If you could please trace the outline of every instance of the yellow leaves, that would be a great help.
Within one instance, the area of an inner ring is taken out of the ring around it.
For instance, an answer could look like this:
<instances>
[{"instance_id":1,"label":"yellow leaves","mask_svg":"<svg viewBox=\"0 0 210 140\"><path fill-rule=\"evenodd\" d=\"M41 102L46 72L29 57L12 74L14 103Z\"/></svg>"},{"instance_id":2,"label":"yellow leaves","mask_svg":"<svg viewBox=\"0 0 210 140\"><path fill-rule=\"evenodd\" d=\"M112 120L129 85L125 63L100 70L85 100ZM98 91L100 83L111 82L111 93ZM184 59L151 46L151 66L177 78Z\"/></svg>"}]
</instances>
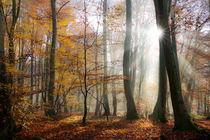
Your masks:
<instances>
[{"instance_id":1,"label":"yellow leaves","mask_svg":"<svg viewBox=\"0 0 210 140\"><path fill-rule=\"evenodd\" d=\"M7 72L11 73L13 75L19 74L23 74L23 72L18 70L14 67L14 64L12 64L6 63Z\"/></svg>"},{"instance_id":2,"label":"yellow leaves","mask_svg":"<svg viewBox=\"0 0 210 140\"><path fill-rule=\"evenodd\" d=\"M58 21L58 27L65 26L66 26L70 24L72 19L66 19L68 18L61 20L60 21L59 23Z\"/></svg>"},{"instance_id":3,"label":"yellow leaves","mask_svg":"<svg viewBox=\"0 0 210 140\"><path fill-rule=\"evenodd\" d=\"M59 121L61 123L67 123L65 124L73 123L77 122L82 119L82 116L73 115L71 116L66 118Z\"/></svg>"},{"instance_id":4,"label":"yellow leaves","mask_svg":"<svg viewBox=\"0 0 210 140\"><path fill-rule=\"evenodd\" d=\"M5 8L6 5L6 7L12 4L12 0L3 0L2 3Z\"/></svg>"}]
</instances>

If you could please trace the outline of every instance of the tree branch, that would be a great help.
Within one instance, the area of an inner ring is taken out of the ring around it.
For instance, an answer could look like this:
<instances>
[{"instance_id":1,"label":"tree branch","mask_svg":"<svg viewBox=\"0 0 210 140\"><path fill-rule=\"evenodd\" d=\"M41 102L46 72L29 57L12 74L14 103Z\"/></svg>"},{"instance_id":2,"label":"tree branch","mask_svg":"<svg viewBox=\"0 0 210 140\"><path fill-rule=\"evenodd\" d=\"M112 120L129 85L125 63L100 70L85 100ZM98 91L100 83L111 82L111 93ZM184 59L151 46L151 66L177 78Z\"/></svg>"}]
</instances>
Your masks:
<instances>
[{"instance_id":1,"label":"tree branch","mask_svg":"<svg viewBox=\"0 0 210 140\"><path fill-rule=\"evenodd\" d=\"M59 13L65 5L66 5L71 1L68 1L62 5L58 10L56 14L58 15Z\"/></svg>"}]
</instances>

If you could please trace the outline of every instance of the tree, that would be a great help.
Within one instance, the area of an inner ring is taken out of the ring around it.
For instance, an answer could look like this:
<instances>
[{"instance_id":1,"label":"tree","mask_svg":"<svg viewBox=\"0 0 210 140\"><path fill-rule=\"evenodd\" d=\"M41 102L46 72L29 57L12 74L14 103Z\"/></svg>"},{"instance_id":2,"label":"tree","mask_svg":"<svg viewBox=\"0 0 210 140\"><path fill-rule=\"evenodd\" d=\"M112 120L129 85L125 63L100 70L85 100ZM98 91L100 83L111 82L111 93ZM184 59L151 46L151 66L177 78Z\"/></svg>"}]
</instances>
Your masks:
<instances>
[{"instance_id":1,"label":"tree","mask_svg":"<svg viewBox=\"0 0 210 140\"><path fill-rule=\"evenodd\" d=\"M34 23L32 26L32 30L31 37L32 35L31 44L31 77L30 81L31 87L31 95L30 96L31 104L33 104L33 93L34 87L33 89L34 85L34 75L33 77L34 71L34 63L33 65L34 61L34 53L33 55L34 51L33 53L34 48L33 50L34 44L33 36L34 32Z\"/></svg>"},{"instance_id":2,"label":"tree","mask_svg":"<svg viewBox=\"0 0 210 140\"><path fill-rule=\"evenodd\" d=\"M104 109L105 109L104 115L110 115L110 111L108 97L107 93L108 95L107 80L106 81L107 74L107 61L108 63L107 58L107 37L106 39L107 35L107 33L106 29L107 31L106 25L107 27L106 23L107 13L107 0L104 0L103 5L103 38L104 52L103 50L104 54L104 76L103 91L103 92Z\"/></svg>"},{"instance_id":3,"label":"tree","mask_svg":"<svg viewBox=\"0 0 210 140\"><path fill-rule=\"evenodd\" d=\"M16 128L15 122L12 116L11 111L10 94L8 88L7 74L6 70L5 49L4 45L5 33L5 21L3 5L2 1L0 0L0 119L1 117L0 124L0 138L3 139L11 139L14 132Z\"/></svg>"},{"instance_id":4,"label":"tree","mask_svg":"<svg viewBox=\"0 0 210 140\"><path fill-rule=\"evenodd\" d=\"M12 0L12 23L9 29L8 24L6 20L6 28L8 36L9 44L9 48L8 53L9 51L9 64L11 64L11 67L15 67L15 50L14 45L15 29L19 16L21 3L21 0L18 0L18 4L17 6L16 0ZM12 87L13 81L13 77L11 72L9 79L9 81L8 81L11 85Z\"/></svg>"},{"instance_id":5,"label":"tree","mask_svg":"<svg viewBox=\"0 0 210 140\"><path fill-rule=\"evenodd\" d=\"M160 51L159 58L159 81L158 98L155 106L153 112L152 117L155 121L156 120L163 122L166 122L166 118L165 114L166 110L166 104L167 88L167 75L166 71L165 62L164 47L166 47L163 41L164 41L164 39L160 39L159 48L159 53Z\"/></svg>"},{"instance_id":6,"label":"tree","mask_svg":"<svg viewBox=\"0 0 210 140\"><path fill-rule=\"evenodd\" d=\"M169 80L172 103L174 113L175 123L174 129L185 130L194 128L194 126L189 115L185 106L184 103L182 95L180 78L178 62L177 54L172 46L170 35L169 19L169 15L168 13L171 2L170 0L154 0L155 9L156 15L157 25L164 30L163 44L165 47L164 46L165 62Z\"/></svg>"},{"instance_id":7,"label":"tree","mask_svg":"<svg viewBox=\"0 0 210 140\"><path fill-rule=\"evenodd\" d=\"M139 45L138 42L139 37L138 39L139 33L138 31L139 27L138 29L139 25L139 15L138 17L139 12L137 12L139 9L139 4L137 1L136 6L136 17L135 32L136 30L135 35L135 44L130 46L132 47L131 50L131 59L130 64L131 62L130 66L132 67L130 67L131 83L131 89L132 95L134 95L136 82L136 64L137 58L138 46Z\"/></svg>"},{"instance_id":8,"label":"tree","mask_svg":"<svg viewBox=\"0 0 210 140\"><path fill-rule=\"evenodd\" d=\"M159 41L159 74L159 81L158 94L158 98L155 106L153 112L152 117L155 121L156 120L163 122L166 122L166 109L167 91L167 75L166 71L165 62L164 48L166 44L164 43L164 39L160 38ZM172 37L173 47L175 47L175 52L176 50L176 46L175 33L172 33ZM172 20L173 25L174 27L174 20ZM174 16L173 19L175 18Z\"/></svg>"},{"instance_id":9,"label":"tree","mask_svg":"<svg viewBox=\"0 0 210 140\"><path fill-rule=\"evenodd\" d=\"M87 82L87 49L86 42L87 44L86 39L87 39L86 37L87 33L86 35L87 29L87 9L85 0L84 1L84 11L85 17L84 22L85 26L84 31L84 40L83 44L84 50L84 62L85 60L84 67L84 78L83 76L84 80L84 92L82 89L82 92L84 96L84 113L82 121L83 126L84 125L86 125L87 109L87 100L88 90L87 85L88 87Z\"/></svg>"},{"instance_id":10,"label":"tree","mask_svg":"<svg viewBox=\"0 0 210 140\"><path fill-rule=\"evenodd\" d=\"M132 11L131 0L126 0L126 35L124 43L124 48L123 63L123 67L124 85L125 95L127 103L127 113L126 115L128 120L131 120L138 119L138 115L137 113L135 104L134 99L132 93L131 87L130 70L130 60L131 44L131 40L132 22Z\"/></svg>"},{"instance_id":11,"label":"tree","mask_svg":"<svg viewBox=\"0 0 210 140\"><path fill-rule=\"evenodd\" d=\"M57 29L57 23L56 6L56 0L51 0L51 4L52 20L52 41L50 55L50 71L49 75L50 75L49 79L48 96L50 106L50 110L49 108L47 115L51 116L55 115L54 104L54 96L55 80L55 53L56 45Z\"/></svg>"}]
</instances>

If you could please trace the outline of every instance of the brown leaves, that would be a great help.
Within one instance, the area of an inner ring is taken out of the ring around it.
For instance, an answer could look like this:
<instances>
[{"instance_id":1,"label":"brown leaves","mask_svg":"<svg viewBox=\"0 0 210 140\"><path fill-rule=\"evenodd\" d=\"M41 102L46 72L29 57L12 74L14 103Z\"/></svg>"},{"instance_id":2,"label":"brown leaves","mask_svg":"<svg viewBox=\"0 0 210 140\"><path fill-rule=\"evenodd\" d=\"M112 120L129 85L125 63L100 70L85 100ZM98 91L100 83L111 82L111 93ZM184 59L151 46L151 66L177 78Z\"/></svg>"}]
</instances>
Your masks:
<instances>
[{"instance_id":1,"label":"brown leaves","mask_svg":"<svg viewBox=\"0 0 210 140\"><path fill-rule=\"evenodd\" d=\"M95 140L120 139L118 140L125 139L129 140L150 139L159 139L163 138L170 139L183 139L187 140L188 139L207 138L206 134L199 134L193 131L177 132L173 132L173 124L174 123L170 122L166 124L160 123L152 123L150 120L142 119L135 121L120 120L104 121L99 121L94 120L87 123L87 126L82 126L80 122L77 121L81 119L81 116L73 115L73 116L65 118L57 122L46 122L43 120L40 122L35 123L31 126L31 130L24 130L16 135L16 139L29 139L33 137L41 137L47 140L53 139L58 140L72 139L78 140L82 139ZM208 121L201 121L197 124L202 124L202 126L208 129L210 122Z\"/></svg>"}]
</instances>

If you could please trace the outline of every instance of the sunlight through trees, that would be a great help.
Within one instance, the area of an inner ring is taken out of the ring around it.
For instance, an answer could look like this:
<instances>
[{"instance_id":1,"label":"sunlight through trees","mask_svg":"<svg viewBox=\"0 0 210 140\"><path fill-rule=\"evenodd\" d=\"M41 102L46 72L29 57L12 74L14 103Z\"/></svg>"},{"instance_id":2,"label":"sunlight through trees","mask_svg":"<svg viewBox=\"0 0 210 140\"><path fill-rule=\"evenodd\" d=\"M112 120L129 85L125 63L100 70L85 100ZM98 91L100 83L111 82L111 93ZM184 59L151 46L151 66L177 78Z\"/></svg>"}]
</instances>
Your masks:
<instances>
[{"instance_id":1,"label":"sunlight through trees","mask_svg":"<svg viewBox=\"0 0 210 140\"><path fill-rule=\"evenodd\" d=\"M197 138L201 139L209 137L210 99L210 67L209 42L210 38L209 17L209 0L85 0L0 0L0 123L0 140L15 139L122 139L149 139L167 139L180 138L193 139ZM175 133L171 129L184 131L180 133Z\"/></svg>"}]
</instances>

